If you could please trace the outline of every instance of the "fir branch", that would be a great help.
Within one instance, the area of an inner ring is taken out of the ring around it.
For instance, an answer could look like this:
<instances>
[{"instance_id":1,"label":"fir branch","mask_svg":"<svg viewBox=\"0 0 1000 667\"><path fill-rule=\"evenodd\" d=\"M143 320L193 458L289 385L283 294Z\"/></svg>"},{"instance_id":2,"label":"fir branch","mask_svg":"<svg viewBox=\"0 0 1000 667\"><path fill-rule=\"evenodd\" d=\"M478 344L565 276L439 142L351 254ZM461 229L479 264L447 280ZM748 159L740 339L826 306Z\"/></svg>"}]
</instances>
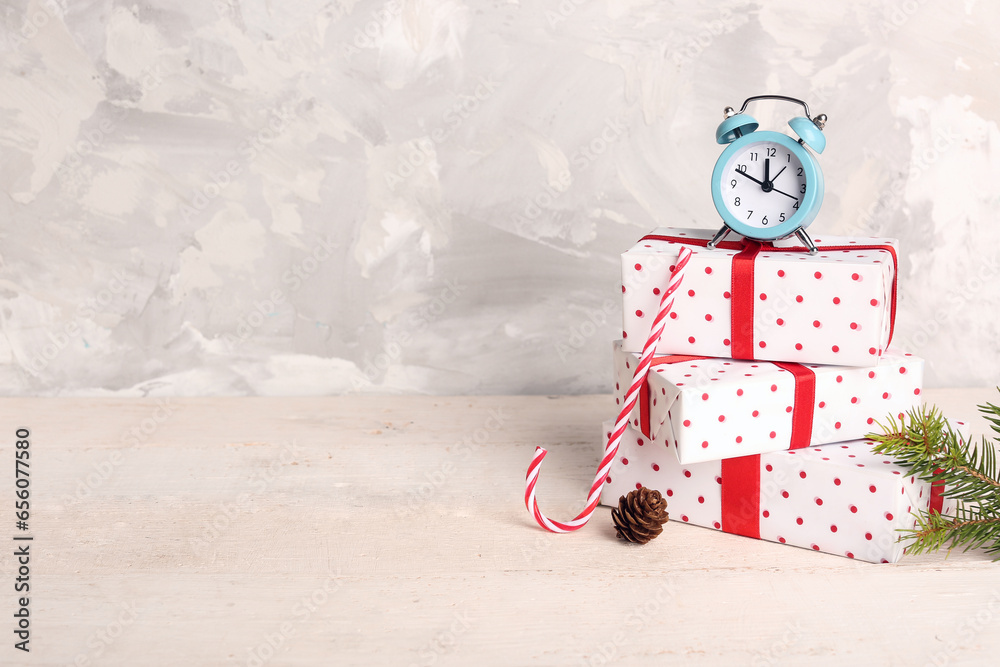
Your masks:
<instances>
[{"instance_id":1,"label":"fir branch","mask_svg":"<svg viewBox=\"0 0 1000 667\"><path fill-rule=\"evenodd\" d=\"M873 451L893 457L894 461L925 482L945 484L945 496L957 501L954 515L944 515L920 510L916 512L916 527L902 531L911 542L907 546L910 553L922 553L936 550L946 545L951 549L962 546L965 550L983 548L1000 561L1000 474L998 470L995 444L984 437L978 446L963 441L935 406L923 406L910 411L902 420L890 416L881 433L868 436L876 443ZM1000 442L1000 407L987 403L978 406Z\"/></svg>"}]
</instances>

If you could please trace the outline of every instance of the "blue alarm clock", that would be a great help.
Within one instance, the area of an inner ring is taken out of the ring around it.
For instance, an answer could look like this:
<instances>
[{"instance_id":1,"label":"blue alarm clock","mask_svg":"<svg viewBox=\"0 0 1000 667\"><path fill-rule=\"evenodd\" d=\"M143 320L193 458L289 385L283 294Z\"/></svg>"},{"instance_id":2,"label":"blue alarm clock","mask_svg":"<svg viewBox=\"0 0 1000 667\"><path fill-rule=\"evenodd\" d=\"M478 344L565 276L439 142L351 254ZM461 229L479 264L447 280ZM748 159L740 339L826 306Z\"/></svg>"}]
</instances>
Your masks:
<instances>
[{"instance_id":1,"label":"blue alarm clock","mask_svg":"<svg viewBox=\"0 0 1000 667\"><path fill-rule=\"evenodd\" d=\"M822 171L809 149L822 154L826 143L823 131L827 118L824 113L811 118L806 102L793 98L777 95L761 95L748 98L738 113L728 106L725 110L725 119L715 132L718 144L728 144L716 163L712 176L711 189L715 206L725 224L707 246L713 249L731 230L749 239L768 242L786 238L794 234L814 254L817 249L805 230L815 218L823 201L824 184ZM788 123L799 139L775 131L756 131L760 124L745 111L749 103L765 99L786 101L802 105L806 115L792 118Z\"/></svg>"}]
</instances>

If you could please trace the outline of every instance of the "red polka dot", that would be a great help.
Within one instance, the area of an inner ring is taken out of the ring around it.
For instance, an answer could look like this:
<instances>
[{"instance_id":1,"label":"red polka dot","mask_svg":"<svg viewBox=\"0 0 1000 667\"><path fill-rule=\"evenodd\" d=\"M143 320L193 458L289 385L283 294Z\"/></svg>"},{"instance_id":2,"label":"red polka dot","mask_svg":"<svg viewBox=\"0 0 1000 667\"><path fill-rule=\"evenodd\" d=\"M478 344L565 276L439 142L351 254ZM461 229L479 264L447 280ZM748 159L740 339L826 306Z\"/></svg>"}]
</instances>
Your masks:
<instances>
[{"instance_id":1,"label":"red polka dot","mask_svg":"<svg viewBox=\"0 0 1000 667\"><path fill-rule=\"evenodd\" d=\"M638 263L637 262L634 266L635 270L640 270L642 269L642 265Z\"/></svg>"},{"instance_id":2,"label":"red polka dot","mask_svg":"<svg viewBox=\"0 0 1000 667\"><path fill-rule=\"evenodd\" d=\"M685 515L681 515L681 517L682 521L687 522L688 522L688 517Z\"/></svg>"},{"instance_id":3,"label":"red polka dot","mask_svg":"<svg viewBox=\"0 0 1000 667\"><path fill-rule=\"evenodd\" d=\"M811 548L814 550L819 551L820 549L819 545L813 544L812 543Z\"/></svg>"},{"instance_id":4,"label":"red polka dot","mask_svg":"<svg viewBox=\"0 0 1000 667\"><path fill-rule=\"evenodd\" d=\"M900 367L899 372L901 374L905 374L907 371L905 367Z\"/></svg>"},{"instance_id":5,"label":"red polka dot","mask_svg":"<svg viewBox=\"0 0 1000 667\"><path fill-rule=\"evenodd\" d=\"M655 295L659 295L660 293L660 292L659 288L655 287L653 289L653 294Z\"/></svg>"},{"instance_id":6,"label":"red polka dot","mask_svg":"<svg viewBox=\"0 0 1000 667\"><path fill-rule=\"evenodd\" d=\"M871 299L870 304L872 305L870 306L876 307L879 305L879 301L876 299Z\"/></svg>"},{"instance_id":7,"label":"red polka dot","mask_svg":"<svg viewBox=\"0 0 1000 667\"><path fill-rule=\"evenodd\" d=\"M820 401L818 405L819 408L824 408L826 404L825 401Z\"/></svg>"},{"instance_id":8,"label":"red polka dot","mask_svg":"<svg viewBox=\"0 0 1000 667\"><path fill-rule=\"evenodd\" d=\"M803 298L801 295L797 295L795 298L796 302L800 303L803 302Z\"/></svg>"},{"instance_id":9,"label":"red polka dot","mask_svg":"<svg viewBox=\"0 0 1000 667\"><path fill-rule=\"evenodd\" d=\"M683 422L683 426L688 427L690 427L691 423L691 421L689 420L684 420Z\"/></svg>"},{"instance_id":10,"label":"red polka dot","mask_svg":"<svg viewBox=\"0 0 1000 667\"><path fill-rule=\"evenodd\" d=\"M759 411L755 410L752 412L752 416L754 417L758 417L759 415Z\"/></svg>"},{"instance_id":11,"label":"red polka dot","mask_svg":"<svg viewBox=\"0 0 1000 667\"><path fill-rule=\"evenodd\" d=\"M706 314L705 316L705 320L708 321L712 321L713 319L712 315L710 314Z\"/></svg>"},{"instance_id":12,"label":"red polka dot","mask_svg":"<svg viewBox=\"0 0 1000 667\"><path fill-rule=\"evenodd\" d=\"M759 347L764 348L766 347L766 343L765 341L761 341L758 343Z\"/></svg>"},{"instance_id":13,"label":"red polka dot","mask_svg":"<svg viewBox=\"0 0 1000 667\"><path fill-rule=\"evenodd\" d=\"M770 515L768 510L764 510L762 513L762 515L764 518L768 518Z\"/></svg>"},{"instance_id":14,"label":"red polka dot","mask_svg":"<svg viewBox=\"0 0 1000 667\"><path fill-rule=\"evenodd\" d=\"M839 297L834 297L833 299L833 303L836 305L840 303L841 301Z\"/></svg>"},{"instance_id":15,"label":"red polka dot","mask_svg":"<svg viewBox=\"0 0 1000 667\"><path fill-rule=\"evenodd\" d=\"M624 285L621 286L622 293L625 293L626 291L626 289Z\"/></svg>"},{"instance_id":16,"label":"red polka dot","mask_svg":"<svg viewBox=\"0 0 1000 667\"><path fill-rule=\"evenodd\" d=\"M886 513L885 516L886 519L890 521L894 520L892 519L894 518L892 513Z\"/></svg>"},{"instance_id":17,"label":"red polka dot","mask_svg":"<svg viewBox=\"0 0 1000 667\"><path fill-rule=\"evenodd\" d=\"M743 394L743 390L741 389L737 389L736 395L738 396L742 396Z\"/></svg>"},{"instance_id":18,"label":"red polka dot","mask_svg":"<svg viewBox=\"0 0 1000 667\"><path fill-rule=\"evenodd\" d=\"M831 348L834 353L838 353L840 348L839 347L838 345L833 345L832 348Z\"/></svg>"},{"instance_id":19,"label":"red polka dot","mask_svg":"<svg viewBox=\"0 0 1000 667\"><path fill-rule=\"evenodd\" d=\"M691 472L688 470L684 470L683 473L686 478L690 478L691 476Z\"/></svg>"},{"instance_id":20,"label":"red polka dot","mask_svg":"<svg viewBox=\"0 0 1000 667\"><path fill-rule=\"evenodd\" d=\"M831 525L830 528L831 532L836 533L838 529L836 525Z\"/></svg>"},{"instance_id":21,"label":"red polka dot","mask_svg":"<svg viewBox=\"0 0 1000 667\"><path fill-rule=\"evenodd\" d=\"M858 273L853 273L852 276L852 280L857 281L859 281L861 277Z\"/></svg>"},{"instance_id":22,"label":"red polka dot","mask_svg":"<svg viewBox=\"0 0 1000 667\"><path fill-rule=\"evenodd\" d=\"M823 278L822 277L822 273L818 271L814 273L814 278L819 279Z\"/></svg>"},{"instance_id":23,"label":"red polka dot","mask_svg":"<svg viewBox=\"0 0 1000 667\"><path fill-rule=\"evenodd\" d=\"M783 498L787 498L789 497L789 493L788 492L783 490L781 493L781 494Z\"/></svg>"},{"instance_id":24,"label":"red polka dot","mask_svg":"<svg viewBox=\"0 0 1000 667\"><path fill-rule=\"evenodd\" d=\"M853 330L857 330L859 326L856 322L851 322L850 324L850 328Z\"/></svg>"},{"instance_id":25,"label":"red polka dot","mask_svg":"<svg viewBox=\"0 0 1000 667\"><path fill-rule=\"evenodd\" d=\"M836 375L836 381L837 383L841 383L843 380L842 376L838 375L837 377Z\"/></svg>"},{"instance_id":26,"label":"red polka dot","mask_svg":"<svg viewBox=\"0 0 1000 667\"><path fill-rule=\"evenodd\" d=\"M659 471L659 467L658 464L654 463L651 466L654 471Z\"/></svg>"},{"instance_id":27,"label":"red polka dot","mask_svg":"<svg viewBox=\"0 0 1000 667\"><path fill-rule=\"evenodd\" d=\"M875 485L871 485L869 486L869 490L871 493L875 493L877 490L876 486Z\"/></svg>"},{"instance_id":28,"label":"red polka dot","mask_svg":"<svg viewBox=\"0 0 1000 667\"><path fill-rule=\"evenodd\" d=\"M921 389L920 388L916 388L915 390L914 388L914 395L920 395L921 391Z\"/></svg>"},{"instance_id":29,"label":"red polka dot","mask_svg":"<svg viewBox=\"0 0 1000 667\"><path fill-rule=\"evenodd\" d=\"M627 331L622 330L624 331L622 332L623 338L627 338L628 336Z\"/></svg>"},{"instance_id":30,"label":"red polka dot","mask_svg":"<svg viewBox=\"0 0 1000 667\"><path fill-rule=\"evenodd\" d=\"M719 529L721 529L721 524L718 522L713 522L713 524L714 528Z\"/></svg>"},{"instance_id":31,"label":"red polka dot","mask_svg":"<svg viewBox=\"0 0 1000 667\"><path fill-rule=\"evenodd\" d=\"M670 318L673 319L677 319L677 313L673 311L670 314Z\"/></svg>"},{"instance_id":32,"label":"red polka dot","mask_svg":"<svg viewBox=\"0 0 1000 667\"><path fill-rule=\"evenodd\" d=\"M794 346L796 350L802 350L803 348L803 347L801 343L796 343L795 346Z\"/></svg>"},{"instance_id":33,"label":"red polka dot","mask_svg":"<svg viewBox=\"0 0 1000 667\"><path fill-rule=\"evenodd\" d=\"M673 493L672 489L668 489L666 490L666 494L668 497L672 497Z\"/></svg>"},{"instance_id":34,"label":"red polka dot","mask_svg":"<svg viewBox=\"0 0 1000 667\"><path fill-rule=\"evenodd\" d=\"M834 484L838 486L841 485L841 480L838 478L834 478Z\"/></svg>"},{"instance_id":35,"label":"red polka dot","mask_svg":"<svg viewBox=\"0 0 1000 667\"><path fill-rule=\"evenodd\" d=\"M642 438L638 438L637 441L637 445L641 447L642 446L644 445L644 441ZM610 438L610 433L609 436Z\"/></svg>"},{"instance_id":36,"label":"red polka dot","mask_svg":"<svg viewBox=\"0 0 1000 667\"><path fill-rule=\"evenodd\" d=\"M711 267L705 267L705 273L707 274L711 274L713 270L712 269Z\"/></svg>"},{"instance_id":37,"label":"red polka dot","mask_svg":"<svg viewBox=\"0 0 1000 667\"><path fill-rule=\"evenodd\" d=\"M707 448L709 445L708 441L704 441L701 443L701 447L703 448Z\"/></svg>"},{"instance_id":38,"label":"red polka dot","mask_svg":"<svg viewBox=\"0 0 1000 667\"><path fill-rule=\"evenodd\" d=\"M841 427L841 422L837 421L839 422L835 422L835 429L840 429Z\"/></svg>"},{"instance_id":39,"label":"red polka dot","mask_svg":"<svg viewBox=\"0 0 1000 667\"><path fill-rule=\"evenodd\" d=\"M850 505L849 508L852 513L857 513L858 509L856 506L852 505Z\"/></svg>"},{"instance_id":40,"label":"red polka dot","mask_svg":"<svg viewBox=\"0 0 1000 667\"><path fill-rule=\"evenodd\" d=\"M851 399L851 403L854 404L855 404L858 402L858 398L856 397L852 397Z\"/></svg>"},{"instance_id":41,"label":"red polka dot","mask_svg":"<svg viewBox=\"0 0 1000 667\"><path fill-rule=\"evenodd\" d=\"M844 554L849 558L852 559L856 558L852 552L849 551Z\"/></svg>"},{"instance_id":42,"label":"red polka dot","mask_svg":"<svg viewBox=\"0 0 1000 667\"><path fill-rule=\"evenodd\" d=\"M729 346L731 343L730 339L726 338L723 342L725 346Z\"/></svg>"},{"instance_id":43,"label":"red polka dot","mask_svg":"<svg viewBox=\"0 0 1000 667\"><path fill-rule=\"evenodd\" d=\"M611 483L612 481L610 475L606 477L605 482L607 483Z\"/></svg>"},{"instance_id":44,"label":"red polka dot","mask_svg":"<svg viewBox=\"0 0 1000 667\"><path fill-rule=\"evenodd\" d=\"M777 540L778 538L779 543L785 543L786 541L784 537L778 536Z\"/></svg>"},{"instance_id":45,"label":"red polka dot","mask_svg":"<svg viewBox=\"0 0 1000 667\"><path fill-rule=\"evenodd\" d=\"M821 328L821 322L818 320L814 320L813 323L814 328Z\"/></svg>"},{"instance_id":46,"label":"red polka dot","mask_svg":"<svg viewBox=\"0 0 1000 667\"><path fill-rule=\"evenodd\" d=\"M785 413L792 413L793 411L793 406L787 406L785 411L787 412Z\"/></svg>"},{"instance_id":47,"label":"red polka dot","mask_svg":"<svg viewBox=\"0 0 1000 667\"><path fill-rule=\"evenodd\" d=\"M762 301L767 299L767 297L766 293L761 293L759 296L760 300L762 300Z\"/></svg>"},{"instance_id":48,"label":"red polka dot","mask_svg":"<svg viewBox=\"0 0 1000 667\"><path fill-rule=\"evenodd\" d=\"M872 424L874 423L874 419L870 417L867 420L867 424L871 425Z\"/></svg>"},{"instance_id":49,"label":"red polka dot","mask_svg":"<svg viewBox=\"0 0 1000 667\"><path fill-rule=\"evenodd\" d=\"M725 291L723 295L725 299L729 299L731 298L731 294L729 291Z\"/></svg>"},{"instance_id":50,"label":"red polka dot","mask_svg":"<svg viewBox=\"0 0 1000 667\"><path fill-rule=\"evenodd\" d=\"M783 277L785 276L785 272L782 270L778 270L777 273L778 277Z\"/></svg>"},{"instance_id":51,"label":"red polka dot","mask_svg":"<svg viewBox=\"0 0 1000 667\"><path fill-rule=\"evenodd\" d=\"M866 540L872 540L872 535L870 532L866 532L865 535Z\"/></svg>"},{"instance_id":52,"label":"red polka dot","mask_svg":"<svg viewBox=\"0 0 1000 667\"><path fill-rule=\"evenodd\" d=\"M640 489L642 488L642 484L640 483L636 483L635 485L636 489Z\"/></svg>"},{"instance_id":53,"label":"red polka dot","mask_svg":"<svg viewBox=\"0 0 1000 667\"><path fill-rule=\"evenodd\" d=\"M621 461L623 465L628 465L628 459L624 457L623 458L622 456Z\"/></svg>"},{"instance_id":54,"label":"red polka dot","mask_svg":"<svg viewBox=\"0 0 1000 667\"><path fill-rule=\"evenodd\" d=\"M875 355L877 351L876 352L876 348L872 347L870 348L869 349L869 354L871 355Z\"/></svg>"},{"instance_id":55,"label":"red polka dot","mask_svg":"<svg viewBox=\"0 0 1000 667\"><path fill-rule=\"evenodd\" d=\"M698 498L698 502L701 504L702 504L706 501L705 500L703 496L699 496Z\"/></svg>"},{"instance_id":56,"label":"red polka dot","mask_svg":"<svg viewBox=\"0 0 1000 667\"><path fill-rule=\"evenodd\" d=\"M821 506L823 505L823 501L822 498L818 498L818 496L815 500L816 505Z\"/></svg>"},{"instance_id":57,"label":"red polka dot","mask_svg":"<svg viewBox=\"0 0 1000 667\"><path fill-rule=\"evenodd\" d=\"M889 399L891 396L892 395L888 392L884 392L882 395L882 398L885 399Z\"/></svg>"},{"instance_id":58,"label":"red polka dot","mask_svg":"<svg viewBox=\"0 0 1000 667\"><path fill-rule=\"evenodd\" d=\"M801 517L797 517L799 518L796 518L796 523L799 525L803 525L804 522L802 518Z\"/></svg>"},{"instance_id":59,"label":"red polka dot","mask_svg":"<svg viewBox=\"0 0 1000 667\"><path fill-rule=\"evenodd\" d=\"M722 480L721 476L716 476L716 480L717 484L721 485L722 484Z\"/></svg>"},{"instance_id":60,"label":"red polka dot","mask_svg":"<svg viewBox=\"0 0 1000 667\"><path fill-rule=\"evenodd\" d=\"M691 336L689 337L688 338L688 342L692 344L696 341L695 337Z\"/></svg>"},{"instance_id":61,"label":"red polka dot","mask_svg":"<svg viewBox=\"0 0 1000 667\"><path fill-rule=\"evenodd\" d=\"M642 317L643 315L643 311L639 309L638 308L635 312L636 316L638 317Z\"/></svg>"},{"instance_id":62,"label":"red polka dot","mask_svg":"<svg viewBox=\"0 0 1000 667\"><path fill-rule=\"evenodd\" d=\"M688 295L691 297L695 296L695 291L693 290L688 290Z\"/></svg>"},{"instance_id":63,"label":"red polka dot","mask_svg":"<svg viewBox=\"0 0 1000 667\"><path fill-rule=\"evenodd\" d=\"M800 478L804 479L807 477L807 473L804 471L800 471L799 475L800 477Z\"/></svg>"},{"instance_id":64,"label":"red polka dot","mask_svg":"<svg viewBox=\"0 0 1000 667\"><path fill-rule=\"evenodd\" d=\"M783 326L784 324L784 320L781 318L777 318L776 323L779 326Z\"/></svg>"},{"instance_id":65,"label":"red polka dot","mask_svg":"<svg viewBox=\"0 0 1000 667\"><path fill-rule=\"evenodd\" d=\"M702 395L702 399L703 401L707 401L709 399L709 395L707 393L703 393Z\"/></svg>"},{"instance_id":66,"label":"red polka dot","mask_svg":"<svg viewBox=\"0 0 1000 667\"><path fill-rule=\"evenodd\" d=\"M770 387L771 392L775 392L777 391L777 387L776 384L772 384Z\"/></svg>"},{"instance_id":67,"label":"red polka dot","mask_svg":"<svg viewBox=\"0 0 1000 667\"><path fill-rule=\"evenodd\" d=\"M765 469L769 472L771 472L773 470L773 466L771 464L767 464L765 467Z\"/></svg>"},{"instance_id":68,"label":"red polka dot","mask_svg":"<svg viewBox=\"0 0 1000 667\"><path fill-rule=\"evenodd\" d=\"M770 438L773 439L776 437L776 433L775 431L771 431L769 435Z\"/></svg>"},{"instance_id":69,"label":"red polka dot","mask_svg":"<svg viewBox=\"0 0 1000 667\"><path fill-rule=\"evenodd\" d=\"M723 415L719 415L718 420L720 422L724 422L725 420L725 416Z\"/></svg>"}]
</instances>

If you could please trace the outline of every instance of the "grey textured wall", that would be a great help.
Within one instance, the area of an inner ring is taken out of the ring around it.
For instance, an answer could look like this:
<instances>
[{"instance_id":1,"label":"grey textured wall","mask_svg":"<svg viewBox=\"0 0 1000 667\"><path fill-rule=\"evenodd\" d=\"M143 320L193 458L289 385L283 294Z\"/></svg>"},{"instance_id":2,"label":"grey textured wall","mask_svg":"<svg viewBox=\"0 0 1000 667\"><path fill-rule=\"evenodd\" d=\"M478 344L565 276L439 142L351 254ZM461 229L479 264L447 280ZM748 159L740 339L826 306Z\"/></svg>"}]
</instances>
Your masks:
<instances>
[{"instance_id":1,"label":"grey textured wall","mask_svg":"<svg viewBox=\"0 0 1000 667\"><path fill-rule=\"evenodd\" d=\"M823 164L828 192L815 232L897 236L903 245L898 342L929 359L929 386L990 384L998 378L997 212L1000 207L1000 138L997 127L1000 5L983 2L666 2L659 0L292 2L173 0L129 2L4 2L0 70L1 362L0 393L11 394L302 394L347 392L554 393L609 391L612 341L619 333L618 255L646 231L661 225L716 227L707 181L720 150L713 137L723 107L764 91L801 96L830 118ZM779 130L794 108L761 109L765 126Z\"/></svg>"}]
</instances>

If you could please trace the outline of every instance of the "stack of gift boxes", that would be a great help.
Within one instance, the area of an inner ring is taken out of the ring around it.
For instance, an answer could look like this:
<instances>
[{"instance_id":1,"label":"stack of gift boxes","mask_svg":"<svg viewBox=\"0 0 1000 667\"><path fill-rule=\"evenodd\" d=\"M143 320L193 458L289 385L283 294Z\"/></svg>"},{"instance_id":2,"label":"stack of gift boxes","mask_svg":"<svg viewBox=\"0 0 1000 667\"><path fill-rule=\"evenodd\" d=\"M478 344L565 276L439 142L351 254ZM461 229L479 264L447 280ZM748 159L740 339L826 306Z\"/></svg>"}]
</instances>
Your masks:
<instances>
[{"instance_id":1,"label":"stack of gift boxes","mask_svg":"<svg viewBox=\"0 0 1000 667\"><path fill-rule=\"evenodd\" d=\"M763 246L749 240L725 242L709 250L710 230L656 229L622 255L623 338L614 345L616 402L622 404L681 246L693 250L647 378L602 491L601 504L616 506L621 495L643 486L662 492L672 520L872 562L896 562L903 553L899 529L913 528L915 510L951 510L941 492L874 452L865 437L891 416L900 417L921 403L923 360L889 346L894 326L897 272L895 239L816 238L819 252L812 255L788 241ZM612 422L604 424L605 441L611 434Z\"/></svg>"}]
</instances>

